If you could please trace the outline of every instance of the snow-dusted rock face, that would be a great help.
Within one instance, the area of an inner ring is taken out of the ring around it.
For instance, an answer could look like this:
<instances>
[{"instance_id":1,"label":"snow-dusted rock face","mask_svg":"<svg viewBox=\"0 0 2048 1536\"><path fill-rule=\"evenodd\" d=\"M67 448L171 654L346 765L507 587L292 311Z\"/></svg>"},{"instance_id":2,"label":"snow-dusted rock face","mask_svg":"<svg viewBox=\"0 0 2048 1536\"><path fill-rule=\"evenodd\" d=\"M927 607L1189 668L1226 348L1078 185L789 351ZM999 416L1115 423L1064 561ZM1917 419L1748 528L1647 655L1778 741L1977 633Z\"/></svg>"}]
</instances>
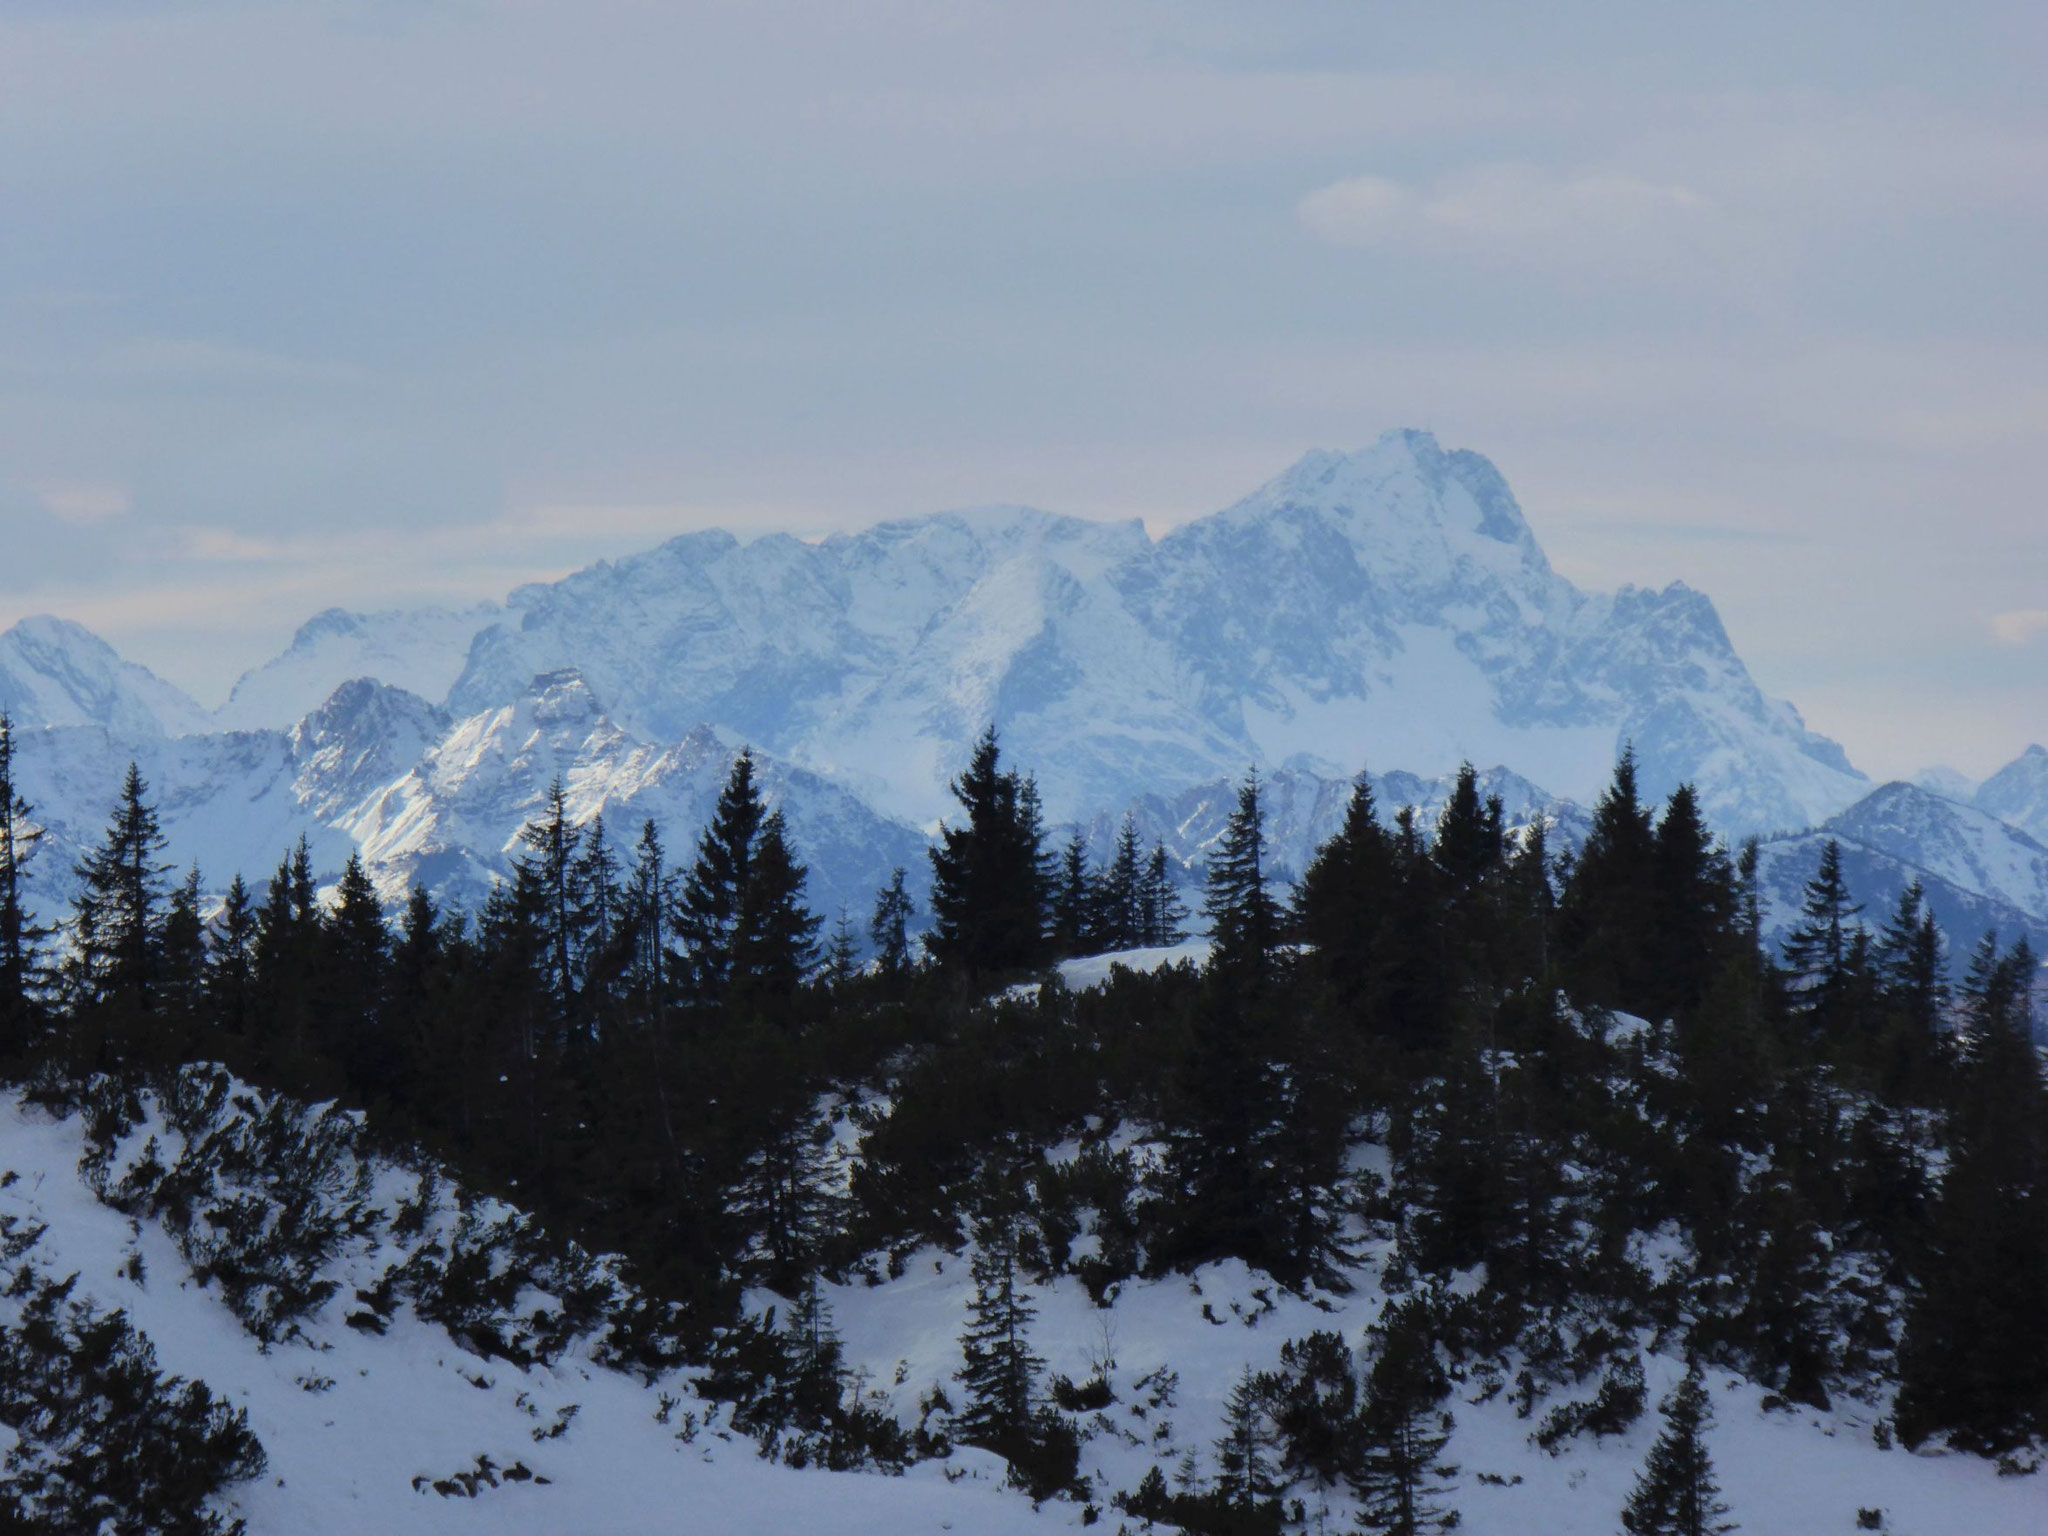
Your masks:
<instances>
[{"instance_id":1,"label":"snow-dusted rock face","mask_svg":"<svg viewBox=\"0 0 2048 1536\"><path fill-rule=\"evenodd\" d=\"M145 668L122 659L111 646L80 624L48 616L25 618L0 636L0 710L9 714L17 727L95 725L124 738L142 739L195 732L206 728L206 713L195 701Z\"/></svg>"},{"instance_id":2,"label":"snow-dusted rock face","mask_svg":"<svg viewBox=\"0 0 2048 1536\"><path fill-rule=\"evenodd\" d=\"M579 671L564 669L540 675L512 702L459 720L404 773L352 813L344 823L388 897L395 897L415 878L448 899L473 903L519 852L520 829L541 812L549 784L561 778L571 819L581 826L602 815L623 859L648 819L654 820L674 862L688 861L731 767L737 747L701 725L667 747L639 739L611 720ZM764 801L786 813L793 847L811 867L810 897L817 910L831 914L844 905L864 915L877 885L897 863L922 874L923 839L914 829L882 818L849 792L807 771L762 755L757 763Z\"/></svg>"},{"instance_id":3,"label":"snow-dusted rock face","mask_svg":"<svg viewBox=\"0 0 2048 1536\"><path fill-rule=\"evenodd\" d=\"M285 729L324 704L342 683L359 678L372 679L437 702L443 699L464 666L473 637L500 616L500 604L487 603L461 609L429 609L358 614L329 608L302 625L286 652L243 675L213 719L213 729Z\"/></svg>"},{"instance_id":4,"label":"snow-dusted rock face","mask_svg":"<svg viewBox=\"0 0 2048 1536\"><path fill-rule=\"evenodd\" d=\"M2048 843L2048 749L2032 744L2020 756L1978 787L1973 802L1979 809L2025 830L2044 843Z\"/></svg>"},{"instance_id":5,"label":"snow-dusted rock face","mask_svg":"<svg viewBox=\"0 0 2048 1536\"><path fill-rule=\"evenodd\" d=\"M1249 764L1267 771L1275 870L1294 875L1341 820L1353 773L1372 766L1386 815L1412 801L1431 827L1458 762L1509 765L1487 774L1516 826L1542 816L1559 848L1574 845L1623 741L1635 744L1648 797L1690 779L1723 834L1806 828L1869 791L1838 749L1756 689L1706 597L1684 587L1588 596L1552 570L1502 478L1487 460L1406 431L1355 454L1315 452L1235 506L1155 540L1138 523L1100 524L1010 506L899 521L817 543L702 533L513 594L503 608L316 616L281 657L247 674L206 735L198 707L73 624L33 620L0 637L0 696L23 726L23 782L54 834L37 860L44 909L67 890L71 863L99 835L130 757L160 796L174 860L201 862L209 887L266 876L302 832L326 880L358 849L388 897L418 879L451 904L473 903L509 866L521 828L558 774L579 820L602 814L622 846L652 816L677 860L687 857L735 748L751 742L813 874L814 904L862 912L895 864L924 876L923 839L954 807L946 788L984 723L1000 727L1008 760L1036 774L1050 823L1081 823L1100 856L1125 808L1192 873L1202 866Z\"/></svg>"},{"instance_id":6,"label":"snow-dusted rock face","mask_svg":"<svg viewBox=\"0 0 2048 1536\"><path fill-rule=\"evenodd\" d=\"M1055 820L1192 788L1261 763L1342 779L1367 762L1436 775L1464 760L1507 763L1562 794L1589 801L1608 777L1619 743L1634 740L1650 794L1693 780L1715 822L1733 833L1810 825L1857 799L1868 787L1839 750L1756 689L1705 597L1684 587L1589 597L1551 570L1505 483L1487 460L1405 431L1356 454L1314 453L1234 507L1152 541L1138 523L1095 524L1012 507L897 522L816 544L703 533L512 596L505 619L479 635L449 702L464 715L505 703L539 672L578 667L624 727L663 740L703 722L840 781L888 813L926 825L948 809L945 787L983 723L997 724L1014 759L1035 771Z\"/></svg>"},{"instance_id":7,"label":"snow-dusted rock face","mask_svg":"<svg viewBox=\"0 0 2048 1536\"><path fill-rule=\"evenodd\" d=\"M675 863L690 859L738 748L702 726L667 747L634 738L608 719L581 675L571 669L538 677L511 703L458 721L406 691L361 678L347 683L290 730L125 739L95 725L27 730L18 737L17 778L47 835L29 863L31 901L46 918L57 917L76 892L75 864L103 835L130 760L141 770L168 837L166 860L178 872L196 863L209 890L219 892L238 873L258 887L302 834L322 885L336 881L351 852L359 852L381 894L395 905L416 880L448 908L473 911L520 852L520 830L541 810L549 784L560 776L576 824L604 815L615 850L626 859L644 821L654 819ZM761 756L758 765L765 800L785 810L795 851L811 865L810 898L828 916L845 906L861 919L893 866L908 867L914 893L929 883L921 832L880 816L856 796L813 773Z\"/></svg>"}]
</instances>

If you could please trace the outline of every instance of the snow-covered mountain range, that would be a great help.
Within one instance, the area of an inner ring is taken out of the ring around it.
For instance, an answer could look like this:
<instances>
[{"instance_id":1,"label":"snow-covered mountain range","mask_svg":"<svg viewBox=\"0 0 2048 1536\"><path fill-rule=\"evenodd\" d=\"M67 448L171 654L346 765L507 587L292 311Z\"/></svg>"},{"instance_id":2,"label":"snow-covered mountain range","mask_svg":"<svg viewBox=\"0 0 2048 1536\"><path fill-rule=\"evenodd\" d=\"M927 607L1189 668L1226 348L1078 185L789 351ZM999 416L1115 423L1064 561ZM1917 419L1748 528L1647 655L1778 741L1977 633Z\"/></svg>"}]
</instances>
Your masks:
<instances>
[{"instance_id":1,"label":"snow-covered mountain range","mask_svg":"<svg viewBox=\"0 0 2048 1536\"><path fill-rule=\"evenodd\" d=\"M1873 904L1917 877L1968 921L2048 928L2048 754L2036 748L1960 803L1912 785L1871 786L1840 749L1757 688L1706 597L1684 586L1586 594L1553 570L1499 472L1477 453L1445 450L1426 432L1393 432L1359 453L1314 452L1236 505L1155 539L1137 522L1101 524L1016 507L934 515L822 540L700 533L469 609L319 614L212 714L75 624L34 618L0 636L0 700L20 730L23 786L53 835L36 862L47 899L61 899L71 862L100 828L131 757L160 797L175 860L196 861L216 888L236 871L260 879L302 832L327 878L357 848L394 898L413 879L464 903L507 867L521 826L558 775L579 818L602 814L623 843L651 815L678 853L693 839L734 749L750 743L811 867L819 906L860 908L897 863L913 869L975 734L994 722L1010 758L1036 774L1051 821L1082 825L1100 851L1127 810L1186 866L1199 866L1247 765L1267 771L1277 866L1295 872L1339 820L1351 777L1370 763L1387 813L1412 801L1430 818L1460 760L1483 764L1515 822L1542 815L1568 846L1625 741L1635 745L1647 794L1694 782L1718 830L1769 837L1777 907L1796 894L1817 825L1868 852Z\"/></svg>"}]
</instances>

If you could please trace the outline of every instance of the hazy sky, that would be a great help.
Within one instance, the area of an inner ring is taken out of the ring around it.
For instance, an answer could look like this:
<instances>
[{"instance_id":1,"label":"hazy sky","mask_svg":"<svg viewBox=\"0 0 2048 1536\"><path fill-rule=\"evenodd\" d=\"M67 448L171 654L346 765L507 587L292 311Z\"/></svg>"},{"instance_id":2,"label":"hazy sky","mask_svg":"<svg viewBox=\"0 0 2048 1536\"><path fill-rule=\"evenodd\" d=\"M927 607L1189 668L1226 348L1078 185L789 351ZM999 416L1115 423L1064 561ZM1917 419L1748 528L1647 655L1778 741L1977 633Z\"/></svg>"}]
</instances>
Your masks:
<instances>
[{"instance_id":1,"label":"hazy sky","mask_svg":"<svg viewBox=\"0 0 2048 1536\"><path fill-rule=\"evenodd\" d=\"M470 599L705 525L814 532L954 505L1006 500L1166 524L1228 504L1311 446L1354 447L1408 424L1495 458L1559 568L1589 587L1685 580L1711 593L1754 673L1880 776L1943 760L1982 774L2048 728L2048 5L1230 4L529 0L0 0L0 623L44 609L77 617L210 703L317 608Z\"/></svg>"}]
</instances>

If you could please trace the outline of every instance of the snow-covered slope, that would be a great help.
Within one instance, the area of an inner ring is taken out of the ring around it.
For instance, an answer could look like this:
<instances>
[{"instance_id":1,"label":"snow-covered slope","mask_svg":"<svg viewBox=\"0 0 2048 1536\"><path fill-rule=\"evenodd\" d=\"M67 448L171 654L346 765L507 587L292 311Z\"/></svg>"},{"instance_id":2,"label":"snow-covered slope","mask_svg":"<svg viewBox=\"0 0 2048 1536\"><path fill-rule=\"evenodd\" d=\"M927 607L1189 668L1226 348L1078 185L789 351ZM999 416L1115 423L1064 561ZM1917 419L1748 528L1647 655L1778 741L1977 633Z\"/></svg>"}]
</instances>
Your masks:
<instances>
[{"instance_id":1,"label":"snow-covered slope","mask_svg":"<svg viewBox=\"0 0 2048 1536\"><path fill-rule=\"evenodd\" d=\"M2029 833L2039 840L2048 842L2048 750L2037 744L2030 747L1977 788L1973 802L1978 808Z\"/></svg>"},{"instance_id":2,"label":"snow-covered slope","mask_svg":"<svg viewBox=\"0 0 2048 1536\"><path fill-rule=\"evenodd\" d=\"M1589 597L1552 571L1497 470L1477 454L1444 451L1429 434L1403 431L1357 454L1314 453L1236 506L1152 541L1138 523L1095 524L1012 507L907 520L809 545L779 536L744 544L721 532L687 536L640 556L514 593L504 620L480 634L450 701L463 714L505 704L537 673L576 666L625 728L663 740L703 722L845 783L886 811L925 825L949 808L944 788L983 723L996 722L1014 759L1037 772L1050 814L1060 820L1240 774L1247 764L1296 765L1338 779L1371 762L1440 774L1463 760L1506 763L1561 794L1588 801L1605 782L1620 742L1634 741L1651 794L1692 779L1718 823L1731 832L1807 825L1853 802L1867 787L1838 749L1755 688L1705 597L1684 587Z\"/></svg>"},{"instance_id":3,"label":"snow-covered slope","mask_svg":"<svg viewBox=\"0 0 2048 1536\"><path fill-rule=\"evenodd\" d=\"M0 710L9 714L17 727L97 725L125 739L145 739L205 730L207 716L196 702L143 667L121 658L108 644L83 626L56 617L36 616L21 621L0 635Z\"/></svg>"},{"instance_id":4,"label":"snow-covered slope","mask_svg":"<svg viewBox=\"0 0 2048 1536\"><path fill-rule=\"evenodd\" d=\"M1078 1508L1041 1518L1021 1496L1003 1493L975 1457L960 1457L953 1484L935 1467L905 1478L802 1472L760 1461L755 1443L724 1428L679 1371L648 1380L605 1365L602 1329L574 1334L560 1351L526 1366L479 1354L404 1300L377 1326L364 1326L363 1296L429 1246L463 1240L447 1191L426 1211L427 1231L407 1236L392 1221L424 1189L416 1173L360 1160L347 1146L347 1126L315 1120L303 1147L337 1157L329 1198L340 1204L361 1166L374 1216L314 1272L339 1290L267 1344L239 1320L219 1284L197 1277L168 1227L102 1203L82 1178L88 1146L82 1116L56 1122L9 1099L0 1105L0 1216L43 1231L25 1261L51 1279L77 1274L70 1296L122 1314L153 1345L161 1370L205 1385L247 1416L269 1463L261 1475L230 1490L223 1513L246 1518L251 1536L444 1536L448 1533L626 1536L681 1529L797 1536L826 1529L861 1536L969 1530L1014 1536L1078 1524ZM109 1174L116 1180L150 1134L167 1162L179 1159L186 1139L157 1112L117 1148ZM507 1324L544 1327L558 1297L527 1287ZM521 1218L488 1200L473 1211L485 1226ZM192 1206L204 1221L205 1186Z\"/></svg>"},{"instance_id":5,"label":"snow-covered slope","mask_svg":"<svg viewBox=\"0 0 2048 1536\"><path fill-rule=\"evenodd\" d=\"M1905 861L1952 885L2048 920L2048 848L2016 825L1902 782L1885 785L1823 825L1824 832Z\"/></svg>"},{"instance_id":6,"label":"snow-covered slope","mask_svg":"<svg viewBox=\"0 0 2048 1536\"><path fill-rule=\"evenodd\" d=\"M1001 1485L1003 1465L988 1453L962 1449L897 1476L796 1470L764 1460L720 1406L696 1397L690 1369L619 1369L622 1281L607 1262L576 1255L496 1200L470 1201L370 1152L350 1117L335 1110L277 1114L272 1101L234 1088L209 1099L212 1072L196 1068L171 1102L146 1098L132 1123L113 1111L58 1120L10 1099L0 1105L0 1218L38 1236L16 1263L125 1318L154 1347L159 1365L244 1411L268 1463L221 1502L257 1536L492 1532L635 1536L680 1529L768 1536L918 1536L948 1531L1014 1536L1083 1526L1088 1517L1076 1502L1032 1503ZM1381 1313L1389 1245L1363 1236L1344 1291L1292 1295L1235 1261L1114 1287L1099 1307L1072 1274L1033 1287L1030 1342L1050 1370L1083 1381L1100 1369L1112 1400L1076 1416L1082 1459L1107 1530L1118 1528L1110 1496L1135 1488L1149 1468L1213 1476L1226 1399L1244 1370L1275 1367L1283 1341L1327 1329L1356 1344ZM1845 1393L1832 1411L1773 1407L1758 1385L1719 1369L1709 1379L1716 1423L1706 1437L1731 1514L1751 1536L1853 1531L1859 1509L1881 1510L1887 1531L2033 1532L2044 1508L2037 1477L2004 1477L1985 1459L1879 1449L1882 1406ZM1608 1536L1659 1425L1651 1412L1618 1436L1573 1436L1544 1451L1505 1380L1478 1369L1450 1397L1453 1503L1472 1536ZM971 1285L969 1255L927 1247L907 1253L894 1274L825 1287L847 1366L871 1406L913 1425L934 1387L956 1399ZM307 1202L304 1234L338 1222L312 1261L277 1228L251 1233L244 1215L250 1203ZM1349 1529L1348 1498L1299 1485L1311 1528ZM1643 1334L1636 1339L1652 1404L1684 1369ZM477 1285L471 1261L489 1276L518 1274L517 1286Z\"/></svg>"},{"instance_id":7,"label":"snow-covered slope","mask_svg":"<svg viewBox=\"0 0 2048 1536\"><path fill-rule=\"evenodd\" d=\"M464 666L473 637L501 614L500 604L487 603L456 610L433 608L360 614L329 608L303 624L285 652L242 676L213 720L215 729L284 729L322 705L343 682L365 677L440 702Z\"/></svg>"}]
</instances>

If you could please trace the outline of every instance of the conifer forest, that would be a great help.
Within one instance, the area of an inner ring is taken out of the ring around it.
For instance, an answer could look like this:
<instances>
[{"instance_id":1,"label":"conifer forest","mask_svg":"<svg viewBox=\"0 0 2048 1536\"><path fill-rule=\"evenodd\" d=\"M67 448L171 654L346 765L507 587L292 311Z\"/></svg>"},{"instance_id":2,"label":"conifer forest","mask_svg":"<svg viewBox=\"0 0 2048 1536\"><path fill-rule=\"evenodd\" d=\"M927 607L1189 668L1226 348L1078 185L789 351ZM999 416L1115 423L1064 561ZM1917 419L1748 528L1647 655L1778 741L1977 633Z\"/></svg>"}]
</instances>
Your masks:
<instances>
[{"instance_id":1,"label":"conifer forest","mask_svg":"<svg viewBox=\"0 0 2048 1536\"><path fill-rule=\"evenodd\" d=\"M868 911L813 912L800 845L741 751L707 826L574 823L559 783L527 825L513 875L476 911L441 910L418 888L394 911L354 861L335 889L317 890L305 847L281 849L274 875L208 899L204 872L167 867L151 786L132 769L62 921L41 920L25 869L38 829L0 723L0 1062L28 1104L85 1121L105 1204L165 1227L266 1347L326 1305L378 1333L406 1301L486 1358L524 1365L588 1334L604 1360L651 1378L678 1367L763 1457L797 1466L898 1470L971 1446L1002 1458L1017 1489L1110 1530L1304 1531L1335 1501L1364 1530L1451 1530L1478 1479L1459 1451L1468 1403L1510 1403L1543 1450L1644 1429L1650 1449L1614 1524L1634 1536L1735 1531L1756 1514L1723 1495L1704 1381L1739 1374L1785 1414L1863 1404L1879 1444L2031 1467L2048 1429L2048 1112L2033 1031L2035 956L1993 937L1955 954L1915 889L1881 913L1857 907L1836 856L1823 857L1789 941L1764 940L1753 850L1720 841L1689 787L1647 804L1624 753L1576 855L1551 849L1542 824L1511 830L1468 766L1439 818L1378 804L1361 776L1342 826L1295 881L1274 878L1254 774L1195 888L1127 823L1106 865L1046 828L1032 775L987 731L955 782L923 912L901 870L880 870ZM85 1306L31 1260L36 1233L10 1223L1 1233L0 1418L19 1437L0 1482L0 1530L222 1531L210 1498L263 1469L263 1448L234 1404L162 1371L120 1315ZM1341 1298L1368 1267L1388 1299L1367 1329L1305 1329L1229 1386L1223 1431L1194 1470L1156 1463L1121 1487L1083 1474L1083 1443L1125 1383L1064 1368L1040 1328L1035 1298L1069 1280L1105 1309L1125 1288L1236 1261L1276 1295ZM972 1272L956 1373L908 1413L881 1408L850 1367L827 1294L887 1285L934 1252ZM350 1295L322 1267L353 1233L427 1231L435 1186L463 1190L461 1223ZM372 1210L372 1165L434 1170L391 1210ZM1058 962L1134 951L1173 952L1069 987ZM186 1148L110 1156L148 1111ZM262 1166L263 1196L227 1199L224 1170ZM562 1298L556 1311L511 1321L528 1285ZM1682 1360L1685 1379L1661 1391L1648 1357Z\"/></svg>"}]
</instances>

